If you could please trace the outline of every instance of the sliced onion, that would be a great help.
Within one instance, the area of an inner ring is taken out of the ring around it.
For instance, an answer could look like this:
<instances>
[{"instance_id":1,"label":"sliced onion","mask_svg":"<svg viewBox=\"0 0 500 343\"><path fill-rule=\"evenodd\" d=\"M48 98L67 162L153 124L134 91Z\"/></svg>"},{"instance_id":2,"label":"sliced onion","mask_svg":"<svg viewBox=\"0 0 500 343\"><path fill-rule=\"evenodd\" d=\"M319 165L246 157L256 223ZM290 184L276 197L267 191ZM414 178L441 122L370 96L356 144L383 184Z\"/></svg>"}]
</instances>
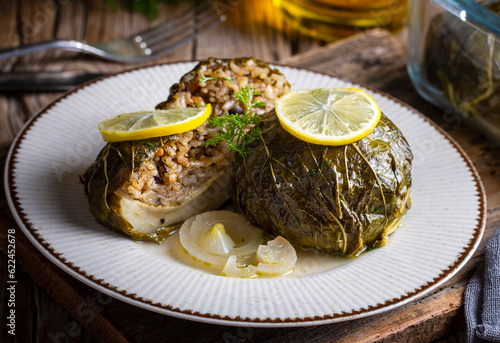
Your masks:
<instances>
[{"instance_id":1,"label":"sliced onion","mask_svg":"<svg viewBox=\"0 0 500 343\"><path fill-rule=\"evenodd\" d=\"M209 232L209 228L213 227L217 223L224 225L226 231L235 243L232 250L223 256L231 256L229 255L243 256L255 253L260 243L262 243L262 230L259 229L253 226L242 216L236 213L229 211L222 210L220 211L212 211L203 213L197 216L191 227L191 233L193 237L201 237Z\"/></svg>"},{"instance_id":2,"label":"sliced onion","mask_svg":"<svg viewBox=\"0 0 500 343\"><path fill-rule=\"evenodd\" d=\"M255 253L261 241L262 231L248 223L241 215L228 211L212 211L200 214L190 218L183 224L179 232L180 240L182 245L192 256L201 261L216 266L225 266L230 255L241 256L245 256ZM217 224L222 224L224 228L224 233L220 228Z\"/></svg>"},{"instance_id":3,"label":"sliced onion","mask_svg":"<svg viewBox=\"0 0 500 343\"><path fill-rule=\"evenodd\" d=\"M198 241L198 245L203 249L209 253L214 255L218 255L227 256L232 249L234 249L235 243L227 233L223 224L217 223L211 228L209 228L208 232L199 236Z\"/></svg>"},{"instance_id":4,"label":"sliced onion","mask_svg":"<svg viewBox=\"0 0 500 343\"><path fill-rule=\"evenodd\" d=\"M223 270L223 275L233 277L248 278L256 275L256 267L252 265L240 266L237 264L237 256L233 255L228 258L226 265Z\"/></svg>"},{"instance_id":5,"label":"sliced onion","mask_svg":"<svg viewBox=\"0 0 500 343\"><path fill-rule=\"evenodd\" d=\"M278 236L277 238L267 243L267 245L260 245L257 250L256 258L259 263L257 267L257 274L272 275L281 274L291 271L297 260L297 255L294 248L285 238Z\"/></svg>"},{"instance_id":6,"label":"sliced onion","mask_svg":"<svg viewBox=\"0 0 500 343\"><path fill-rule=\"evenodd\" d=\"M208 252L200 247L197 242L197 237L193 237L191 231L191 227L196 217L195 215L184 222L179 231L179 236L182 246L194 257L202 262L205 262L217 266L224 266L227 261L228 257L224 256L219 256L208 253Z\"/></svg>"}]
</instances>

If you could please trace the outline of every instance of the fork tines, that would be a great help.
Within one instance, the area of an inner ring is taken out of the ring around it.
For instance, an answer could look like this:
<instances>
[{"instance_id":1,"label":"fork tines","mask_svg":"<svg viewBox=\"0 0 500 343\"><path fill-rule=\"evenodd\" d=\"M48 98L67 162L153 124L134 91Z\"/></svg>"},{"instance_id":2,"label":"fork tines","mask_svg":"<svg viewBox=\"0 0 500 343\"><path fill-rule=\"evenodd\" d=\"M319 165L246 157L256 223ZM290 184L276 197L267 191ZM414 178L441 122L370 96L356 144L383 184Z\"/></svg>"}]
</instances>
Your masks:
<instances>
[{"instance_id":1,"label":"fork tines","mask_svg":"<svg viewBox=\"0 0 500 343\"><path fill-rule=\"evenodd\" d=\"M175 18L136 35L132 36L134 40L143 51L145 55L160 54L166 54L193 38L198 33L209 28L226 19L225 15L219 15L215 7L206 3L184 12Z\"/></svg>"}]
</instances>

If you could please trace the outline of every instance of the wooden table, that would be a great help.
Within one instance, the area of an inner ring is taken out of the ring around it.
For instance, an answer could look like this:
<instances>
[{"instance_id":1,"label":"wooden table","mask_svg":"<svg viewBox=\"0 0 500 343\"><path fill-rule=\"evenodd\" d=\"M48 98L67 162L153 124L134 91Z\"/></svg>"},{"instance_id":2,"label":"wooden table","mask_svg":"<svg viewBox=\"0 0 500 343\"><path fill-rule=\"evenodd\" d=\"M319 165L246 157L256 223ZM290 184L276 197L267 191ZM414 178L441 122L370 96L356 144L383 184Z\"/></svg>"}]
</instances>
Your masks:
<instances>
[{"instance_id":1,"label":"wooden table","mask_svg":"<svg viewBox=\"0 0 500 343\"><path fill-rule=\"evenodd\" d=\"M329 45L295 33L273 8L269 1L261 0L233 1L228 13L229 21L200 34L197 38L169 55L154 61L158 63L170 61L201 59L211 56L224 57L253 56L268 62L279 62L328 73L380 89L411 105L440 125L461 145L474 163L481 177L487 194L488 216L485 236L476 254L457 275L443 286L425 297L394 310L359 320L314 327L274 329L239 328L204 324L158 315L107 297L67 275L41 255L18 229L16 234L17 284L16 299L17 317L15 337L10 337L1 319L0 340L16 342L156 342L169 341L176 342L283 342L429 342L457 331L459 335L441 340L465 342L462 298L465 286L473 271L483 258L485 240L500 224L500 149L460 121L450 118L418 96L412 86L406 72L405 31L394 36L383 30L367 32ZM113 10L98 1L79 2L75 1L24 0L16 2L1 2L0 7L0 48L55 38L75 38L93 42L114 39L134 33L154 24L139 14ZM114 72L139 66L113 63L74 53L52 51L0 62L1 72L74 70L94 72ZM61 94L40 91L29 93L13 92L0 94L0 162L3 167L8 146L25 122L46 104ZM7 207L2 185L0 204L0 249L5 253L7 229L17 228ZM1 316L6 319L8 293L4 292L7 276L7 256L0 253L2 288ZM160 20L173 17L191 5L161 5Z\"/></svg>"}]
</instances>

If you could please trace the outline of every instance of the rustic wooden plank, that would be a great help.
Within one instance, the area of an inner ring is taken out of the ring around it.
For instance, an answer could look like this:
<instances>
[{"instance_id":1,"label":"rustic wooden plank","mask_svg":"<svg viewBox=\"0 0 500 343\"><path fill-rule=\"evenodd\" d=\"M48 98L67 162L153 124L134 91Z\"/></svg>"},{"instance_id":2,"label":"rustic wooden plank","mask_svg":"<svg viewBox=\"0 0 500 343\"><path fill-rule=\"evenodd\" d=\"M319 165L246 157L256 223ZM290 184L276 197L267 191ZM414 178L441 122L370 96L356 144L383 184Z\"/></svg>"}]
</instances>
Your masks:
<instances>
[{"instance_id":1,"label":"rustic wooden plank","mask_svg":"<svg viewBox=\"0 0 500 343\"><path fill-rule=\"evenodd\" d=\"M69 338L68 342L80 342L97 343L98 341L91 337L81 324L70 316L69 317L67 312L33 281L30 275L25 272L19 264L16 267L16 317L15 336L8 334L7 319L3 320L0 329L0 342L17 342L21 343L28 342L38 343L55 342L55 343L62 342ZM3 318L7 318L8 314L7 299L9 292L0 292L2 297L2 301L0 305L0 313ZM3 267L7 264L7 259L4 253L0 251L0 262ZM0 281L2 285L6 286L7 273L0 274ZM67 328L67 332L61 333L61 328Z\"/></svg>"},{"instance_id":2,"label":"rustic wooden plank","mask_svg":"<svg viewBox=\"0 0 500 343\"><path fill-rule=\"evenodd\" d=\"M99 1L92 1L87 8L87 20L86 24L88 28L85 33L84 40L92 43L103 42L130 36L144 30L149 29L165 21L175 18L189 8L189 5L171 5L163 4L159 5L159 17L153 22L148 21L142 14L125 11L115 11ZM126 64L100 60L93 57L86 56L80 58L74 68L82 69L87 71L111 73L135 67L176 60L189 60L193 58L192 52L194 43L189 42L166 56L147 63L136 63Z\"/></svg>"},{"instance_id":3,"label":"rustic wooden plank","mask_svg":"<svg viewBox=\"0 0 500 343\"><path fill-rule=\"evenodd\" d=\"M20 3L17 26L19 28L20 42L23 45L52 39L57 17L57 7L54 1L46 0L39 1L35 0L23 0L18 3ZM38 52L17 58L15 65L15 70L22 70L27 71L34 70L38 70L40 64L46 63L47 59L52 57L52 52Z\"/></svg>"},{"instance_id":4,"label":"rustic wooden plank","mask_svg":"<svg viewBox=\"0 0 500 343\"><path fill-rule=\"evenodd\" d=\"M33 280L29 274L25 272L20 264L16 264L15 281L15 308L16 312L15 331L15 337L8 333L9 328L5 325L0 325L0 341L5 342L17 342L21 343L26 342L40 343L51 342L82 342L97 343L85 330L84 326L75 319L69 315L69 313L38 285ZM0 312L3 318L7 318L8 314L7 300L9 296L9 292L1 292L2 298L2 302L0 305ZM2 267L7 265L7 258L4 252L6 247L2 244L0 255L0 262ZM6 288L7 273L2 273L0 276L2 283ZM2 228L0 231L0 242L6 242L5 232ZM15 238L19 237L20 232L18 231ZM2 324L8 323L2 320Z\"/></svg>"},{"instance_id":5,"label":"rustic wooden plank","mask_svg":"<svg viewBox=\"0 0 500 343\"><path fill-rule=\"evenodd\" d=\"M73 39L82 40L85 38L86 24L86 16L84 14L87 10L85 2L60 1L57 25L54 36L60 39Z\"/></svg>"},{"instance_id":6,"label":"rustic wooden plank","mask_svg":"<svg viewBox=\"0 0 500 343\"><path fill-rule=\"evenodd\" d=\"M0 127L2 128L0 131L0 145L10 144L10 143L14 138L17 133L22 127L27 119L25 113L21 107L18 98L13 97L0 94Z\"/></svg>"},{"instance_id":7,"label":"rustic wooden plank","mask_svg":"<svg viewBox=\"0 0 500 343\"><path fill-rule=\"evenodd\" d=\"M86 332L85 328L77 319L72 316L58 303L53 301L52 297L36 284L32 297L36 303L36 317L37 321L36 330L36 336L34 336L32 342L52 342L56 343L63 342L82 342L86 340L92 342L99 342L90 336Z\"/></svg>"},{"instance_id":8,"label":"rustic wooden plank","mask_svg":"<svg viewBox=\"0 0 500 343\"><path fill-rule=\"evenodd\" d=\"M18 46L20 43L20 37L17 31L17 16L18 6L17 2L9 1L2 1L0 4L0 13L2 13L2 21L0 21L0 48L11 48Z\"/></svg>"},{"instance_id":9,"label":"rustic wooden plank","mask_svg":"<svg viewBox=\"0 0 500 343\"><path fill-rule=\"evenodd\" d=\"M159 58L149 63L149 64L169 62L172 61L182 61L195 59L195 53L194 51L197 43L193 40L182 46L165 56ZM157 19L153 22L149 24L149 27L153 27L167 20L174 18L183 13L189 8L189 4L185 4L181 6L175 5L165 5L159 6L159 15Z\"/></svg>"},{"instance_id":10,"label":"rustic wooden plank","mask_svg":"<svg viewBox=\"0 0 500 343\"><path fill-rule=\"evenodd\" d=\"M352 342L365 343L376 341L379 342L402 342L407 341L424 342L430 342L450 332L450 327L460 328L465 325L464 319L460 307L461 304L455 300L462 298L465 284L463 280L457 288L447 288L427 298L423 301L412 304L402 311L400 310L389 313L383 316L379 316L379 320L360 327L360 329L337 340L338 343L348 343Z\"/></svg>"},{"instance_id":11,"label":"rustic wooden plank","mask_svg":"<svg viewBox=\"0 0 500 343\"><path fill-rule=\"evenodd\" d=\"M433 343L466 343L467 341L467 334L465 328L464 330L458 331L449 335L443 337L439 339L434 341Z\"/></svg>"},{"instance_id":12,"label":"rustic wooden plank","mask_svg":"<svg viewBox=\"0 0 500 343\"><path fill-rule=\"evenodd\" d=\"M103 341L114 341L121 335L112 325L101 318L95 319L103 309L101 304L109 304L110 298L89 288L82 287L78 281L65 274L38 252L18 228L16 234L16 254L24 270L39 284L43 286L44 291L37 288L34 295L18 294L22 298L16 298L17 317L16 324L22 327L30 328L22 315L22 309L30 309L29 305L23 304L23 300L36 299L37 315L37 323L40 330L33 334L41 342L53 341L58 342L64 342L68 339L83 335L83 328L79 323L85 326L92 325L92 332ZM7 212L4 195L0 200L1 207L0 212L0 237L4 236L7 228L12 227L13 219ZM50 299L56 298L74 316L71 316L58 305ZM20 280L24 275L20 272L16 274L16 279ZM26 340L22 339L17 342L30 342L31 338ZM4 253L6 248L2 245L0 250Z\"/></svg>"},{"instance_id":13,"label":"rustic wooden plank","mask_svg":"<svg viewBox=\"0 0 500 343\"><path fill-rule=\"evenodd\" d=\"M397 36L390 35L386 30L379 29L369 31L365 34L350 37L335 43L299 54L283 60L280 62L329 74L337 77L346 78L355 83L361 83L379 89L384 89L394 95L388 81L393 80L393 75L388 79L386 71L397 72L397 77L406 67L406 50L401 38L404 34ZM409 93L410 83L404 89L404 94Z\"/></svg>"},{"instance_id":14,"label":"rustic wooden plank","mask_svg":"<svg viewBox=\"0 0 500 343\"><path fill-rule=\"evenodd\" d=\"M42 92L44 93L30 94L26 94L18 99L19 100L23 110L24 110L29 118L35 114L41 109L55 99L59 97L63 93L55 92Z\"/></svg>"},{"instance_id":15,"label":"rustic wooden plank","mask_svg":"<svg viewBox=\"0 0 500 343\"><path fill-rule=\"evenodd\" d=\"M0 296L1 301L0 306L0 313L2 320L2 325L0 328L0 341L5 342L10 342L12 337L8 332L11 328L7 326L10 322L9 316L11 307L8 306L8 301L10 297L10 293L6 290L1 289ZM7 274L6 270L7 264L7 258L4 253L0 253L0 260L2 273L0 275L0 280L2 287L7 287ZM0 237L2 242L5 242L5 238L1 232Z\"/></svg>"},{"instance_id":16,"label":"rustic wooden plank","mask_svg":"<svg viewBox=\"0 0 500 343\"><path fill-rule=\"evenodd\" d=\"M16 265L15 280L16 282L15 287L16 333L15 337L17 342L28 342L33 340L33 337L36 337L37 328L36 315L36 308L34 308L32 295L35 285L29 274L25 273L21 266L18 264ZM20 324L25 327L19 328L17 325Z\"/></svg>"},{"instance_id":17,"label":"rustic wooden plank","mask_svg":"<svg viewBox=\"0 0 500 343\"><path fill-rule=\"evenodd\" d=\"M17 21L18 13L18 2L12 1L2 1L0 4L0 13L2 13L2 19L0 22L0 49L17 47L20 43L20 36L18 33ZM0 71L5 72L9 71L13 68L15 61L14 59L0 61Z\"/></svg>"},{"instance_id":18,"label":"rustic wooden plank","mask_svg":"<svg viewBox=\"0 0 500 343\"><path fill-rule=\"evenodd\" d=\"M84 38L86 27L86 17L81 14L86 13L86 2L63 1L57 3L57 10L56 21L54 27L53 34L51 39L70 39L83 40ZM81 55L75 52L70 52L59 50L52 50L45 61L47 61L42 65L38 65L39 70L51 71L78 70L78 67L74 66L75 62L79 59Z\"/></svg>"}]
</instances>

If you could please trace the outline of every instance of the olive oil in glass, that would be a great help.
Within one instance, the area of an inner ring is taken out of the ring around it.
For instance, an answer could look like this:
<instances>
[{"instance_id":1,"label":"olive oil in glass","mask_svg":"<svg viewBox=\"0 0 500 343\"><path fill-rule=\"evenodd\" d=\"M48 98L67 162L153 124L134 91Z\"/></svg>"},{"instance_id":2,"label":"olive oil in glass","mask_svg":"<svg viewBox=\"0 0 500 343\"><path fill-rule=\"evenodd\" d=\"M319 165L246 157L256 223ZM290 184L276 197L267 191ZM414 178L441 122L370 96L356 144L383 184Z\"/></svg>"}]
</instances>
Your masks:
<instances>
[{"instance_id":1,"label":"olive oil in glass","mask_svg":"<svg viewBox=\"0 0 500 343\"><path fill-rule=\"evenodd\" d=\"M284 16L286 21L299 31L305 34L322 40L331 41L346 37L365 30L377 27L387 28L393 31L401 28L404 24L406 17L406 12L407 0L273 0L274 6L278 8Z\"/></svg>"}]
</instances>

